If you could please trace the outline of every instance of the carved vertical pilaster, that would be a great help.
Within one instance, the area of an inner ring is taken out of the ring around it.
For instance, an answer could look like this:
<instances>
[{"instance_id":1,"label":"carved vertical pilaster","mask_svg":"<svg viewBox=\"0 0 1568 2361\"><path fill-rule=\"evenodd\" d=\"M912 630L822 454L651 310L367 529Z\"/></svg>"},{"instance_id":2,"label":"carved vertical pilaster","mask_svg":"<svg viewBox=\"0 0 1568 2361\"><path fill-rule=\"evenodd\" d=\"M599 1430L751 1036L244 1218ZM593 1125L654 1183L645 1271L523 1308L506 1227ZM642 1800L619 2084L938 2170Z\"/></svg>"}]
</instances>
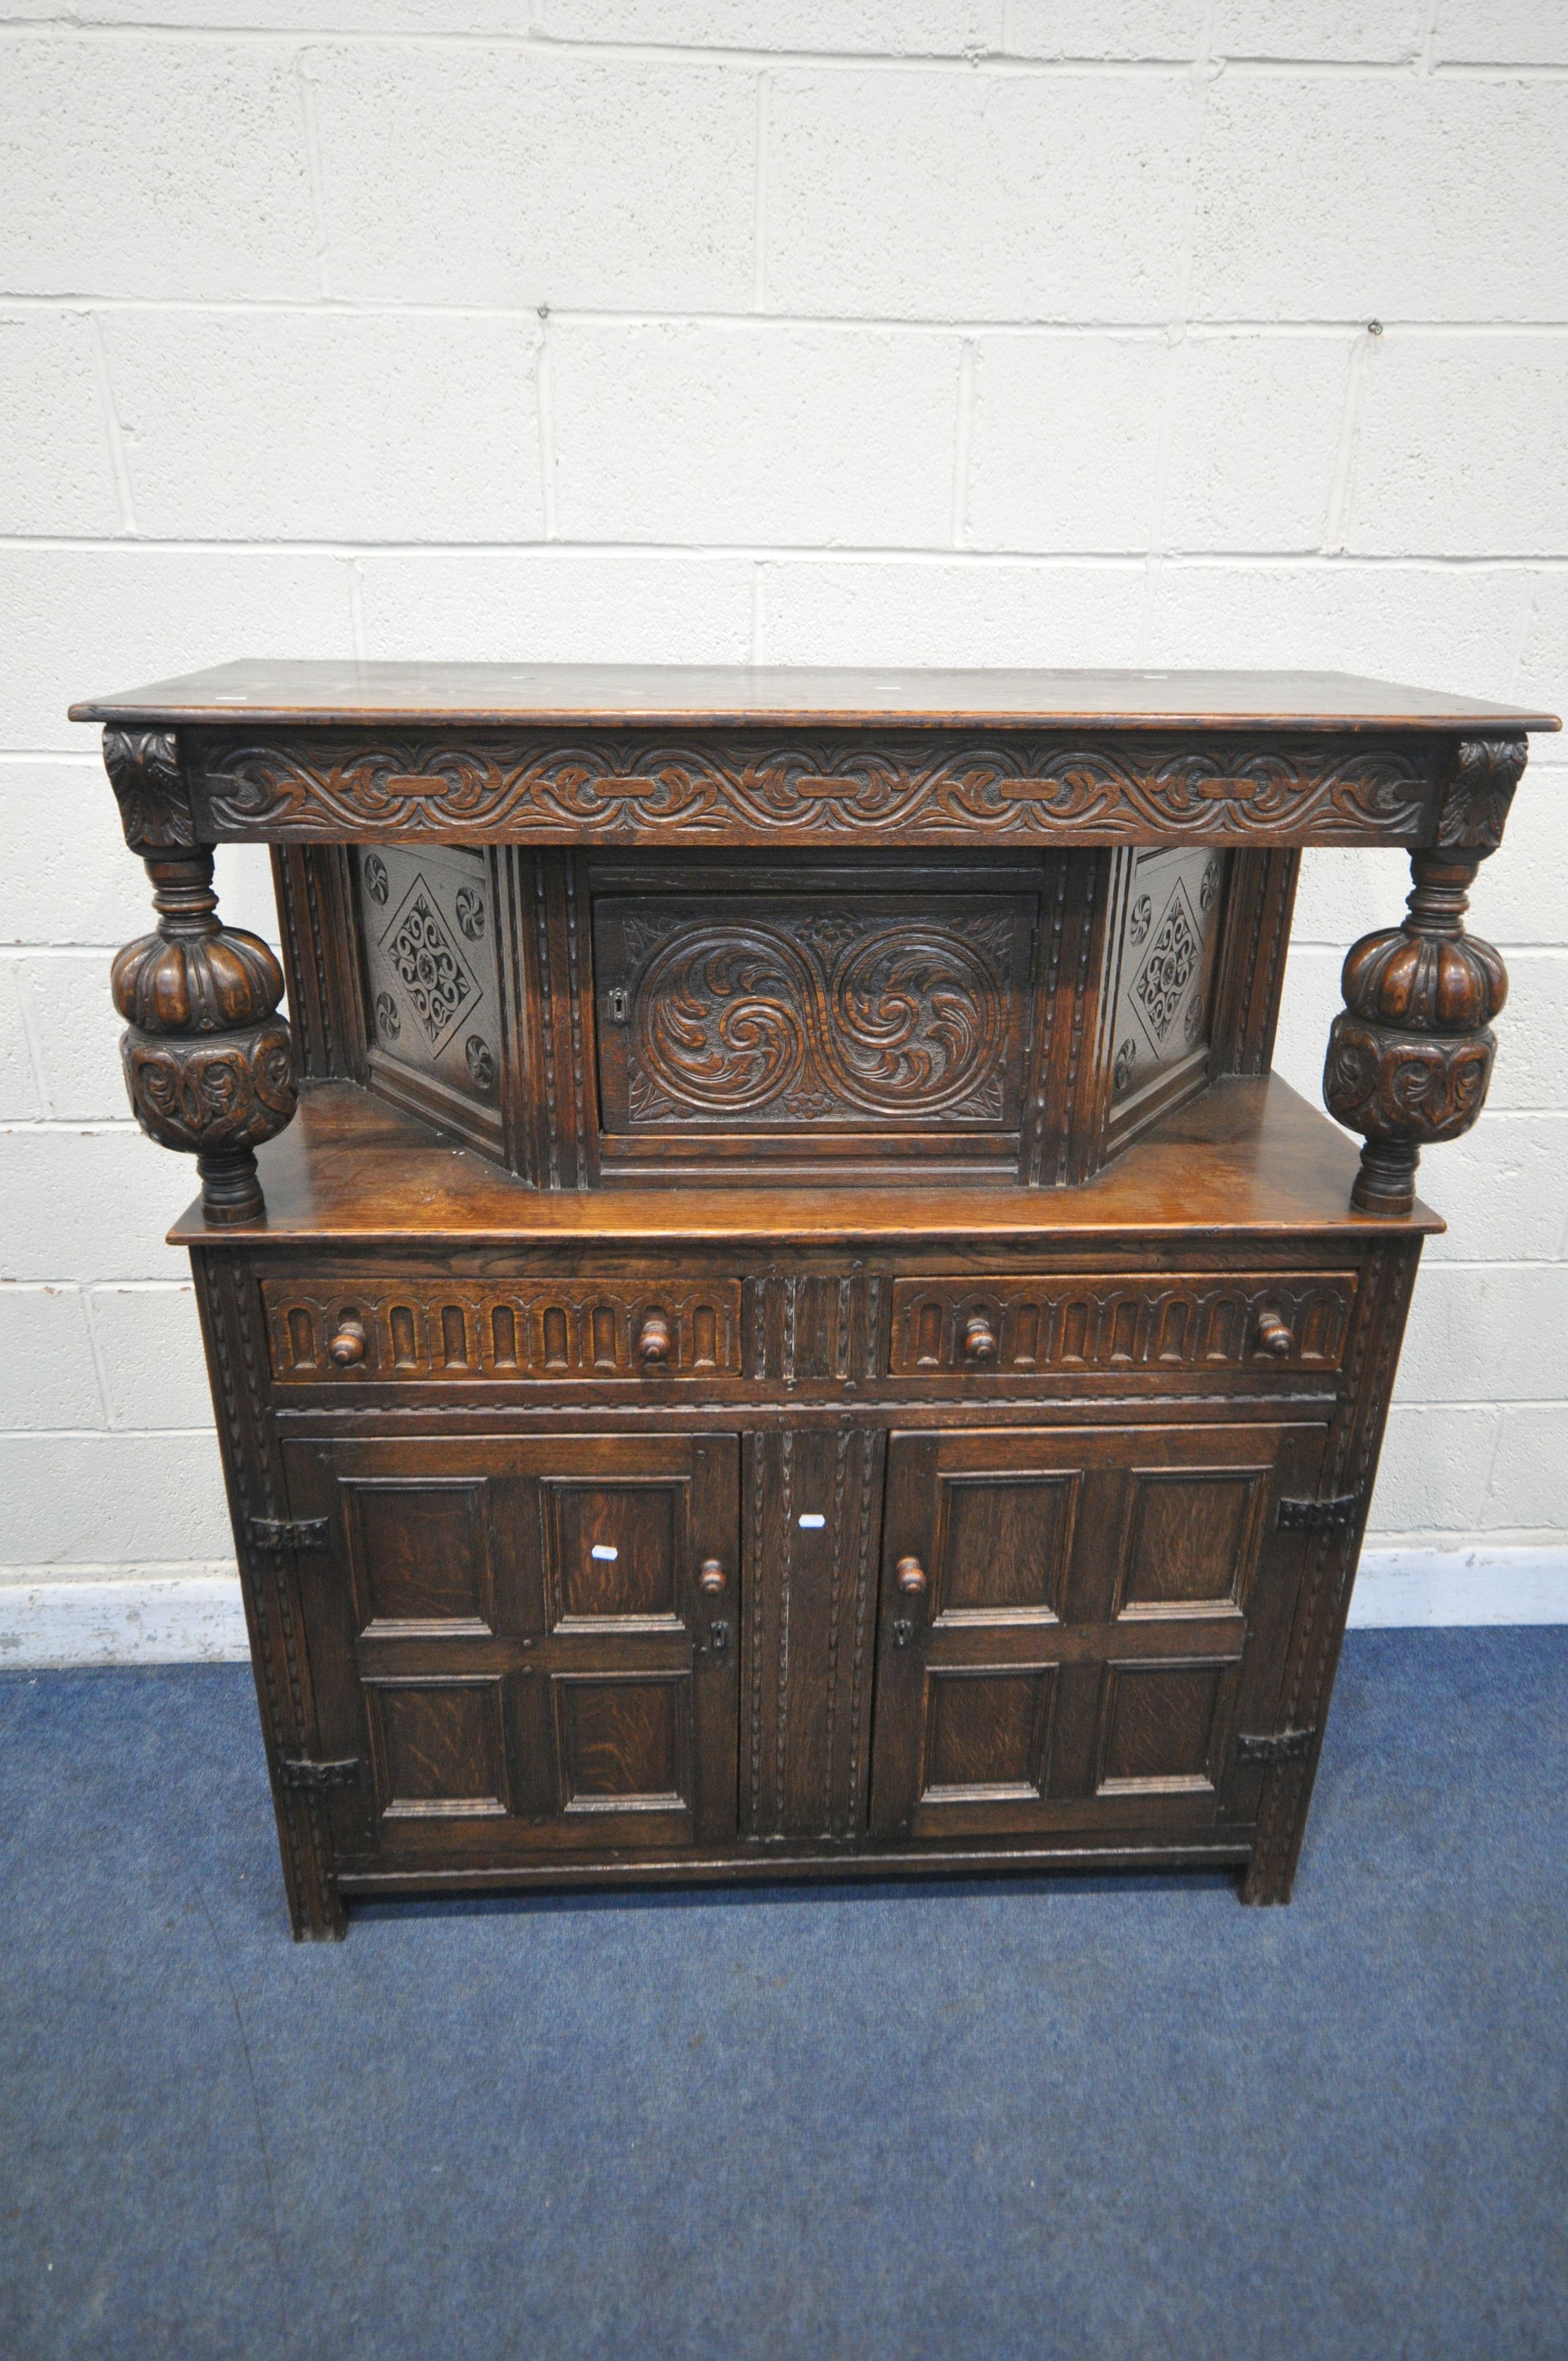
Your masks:
<instances>
[{"instance_id":1,"label":"carved vertical pilaster","mask_svg":"<svg viewBox=\"0 0 1568 2361\"><path fill-rule=\"evenodd\" d=\"M283 1480L265 1412L265 1336L256 1314L255 1279L228 1252L194 1248L192 1257L249 1637L253 1670L270 1776L291 1919L298 1940L339 1939L346 1930L346 1911L334 1883L329 1806L320 1795L283 1785L278 1768L286 1757L316 1752L320 1736L304 1638L298 1570L288 1553L257 1548L253 1520L277 1520L283 1506Z\"/></svg>"},{"instance_id":2,"label":"carved vertical pilaster","mask_svg":"<svg viewBox=\"0 0 1568 2361\"><path fill-rule=\"evenodd\" d=\"M212 850L198 844L171 735L107 731L104 760L121 810L127 843L141 855L153 884L159 929L124 948L112 963L112 991L127 1026L121 1055L131 1104L141 1127L164 1147L196 1155L206 1221L224 1225L257 1219L265 1210L253 1148L286 1127L298 1104L291 1029L278 1012L283 976L269 946L246 930L225 928L216 915Z\"/></svg>"}]
</instances>

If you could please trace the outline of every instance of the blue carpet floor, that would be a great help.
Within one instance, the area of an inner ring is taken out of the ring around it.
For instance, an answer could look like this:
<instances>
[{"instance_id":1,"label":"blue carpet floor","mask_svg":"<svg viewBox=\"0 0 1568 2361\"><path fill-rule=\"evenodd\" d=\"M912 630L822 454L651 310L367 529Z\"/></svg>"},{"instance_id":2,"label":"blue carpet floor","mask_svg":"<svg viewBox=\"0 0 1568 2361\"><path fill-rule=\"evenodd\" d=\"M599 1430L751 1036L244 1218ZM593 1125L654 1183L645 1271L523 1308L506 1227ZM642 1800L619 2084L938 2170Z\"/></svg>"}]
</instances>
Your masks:
<instances>
[{"instance_id":1,"label":"blue carpet floor","mask_svg":"<svg viewBox=\"0 0 1568 2361\"><path fill-rule=\"evenodd\" d=\"M296 1949L287 1938L248 1671L224 1667L0 1680L5 1854L0 1911L0 2355L192 2361L556 2361L556 2356L1115 2356L1115 2361L1387 2361L1568 2355L1568 1631L1354 1633L1347 1644L1297 1898L1288 1910L1243 1911L1223 1877L1093 1879L362 1907L343 1947Z\"/></svg>"}]
</instances>

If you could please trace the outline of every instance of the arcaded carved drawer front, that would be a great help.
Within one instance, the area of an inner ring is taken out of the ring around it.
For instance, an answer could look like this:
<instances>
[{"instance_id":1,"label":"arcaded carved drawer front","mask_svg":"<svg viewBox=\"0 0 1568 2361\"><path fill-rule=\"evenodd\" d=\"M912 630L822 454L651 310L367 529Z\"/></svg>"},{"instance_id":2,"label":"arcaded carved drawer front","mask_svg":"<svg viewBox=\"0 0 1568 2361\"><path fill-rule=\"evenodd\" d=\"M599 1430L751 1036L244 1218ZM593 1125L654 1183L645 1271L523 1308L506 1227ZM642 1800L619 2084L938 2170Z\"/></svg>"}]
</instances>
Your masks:
<instances>
[{"instance_id":1,"label":"arcaded carved drawer front","mask_svg":"<svg viewBox=\"0 0 1568 2361\"><path fill-rule=\"evenodd\" d=\"M659 1285L636 1280L507 1286L347 1280L338 1287L271 1279L263 1282L273 1374L282 1382L492 1379L640 1378L664 1376L710 1377L740 1371L740 1285L737 1279Z\"/></svg>"},{"instance_id":2,"label":"arcaded carved drawer front","mask_svg":"<svg viewBox=\"0 0 1568 2361\"><path fill-rule=\"evenodd\" d=\"M1341 1366L1356 1286L1355 1274L1335 1272L1290 1277L1241 1274L1187 1275L1178 1278L957 1279L894 1283L890 1368L893 1376L1002 1373L1006 1375L1236 1370L1329 1371Z\"/></svg>"}]
</instances>

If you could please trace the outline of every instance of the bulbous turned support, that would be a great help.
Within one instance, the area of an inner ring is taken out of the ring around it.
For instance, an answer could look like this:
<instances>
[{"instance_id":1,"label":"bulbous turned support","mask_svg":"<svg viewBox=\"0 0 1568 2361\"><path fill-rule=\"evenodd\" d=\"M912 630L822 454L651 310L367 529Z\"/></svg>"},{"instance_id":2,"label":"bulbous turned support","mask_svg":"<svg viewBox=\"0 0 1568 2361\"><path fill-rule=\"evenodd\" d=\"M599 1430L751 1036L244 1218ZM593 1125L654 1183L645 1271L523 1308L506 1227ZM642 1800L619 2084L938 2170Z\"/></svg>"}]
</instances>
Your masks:
<instances>
[{"instance_id":1,"label":"bulbous turned support","mask_svg":"<svg viewBox=\"0 0 1568 2361\"><path fill-rule=\"evenodd\" d=\"M1475 1123L1485 1103L1497 1046L1489 1021L1505 1005L1507 972L1496 949L1464 931L1468 891L1485 852L1474 848L1414 851L1410 859L1415 884L1401 927L1365 936L1348 952L1341 977L1345 1007L1331 1029L1322 1090L1331 1115L1366 1140L1351 1202L1363 1212L1394 1218L1413 1208L1415 1175L1421 1146L1458 1137Z\"/></svg>"},{"instance_id":2,"label":"bulbous turned support","mask_svg":"<svg viewBox=\"0 0 1568 2361\"><path fill-rule=\"evenodd\" d=\"M164 1146L196 1155L207 1222L227 1225L258 1218L265 1209L253 1148L284 1128L295 1112L298 1094L291 1035L278 1009L284 980L269 947L249 932L224 928L217 918L211 850L193 847L144 852L159 917L159 930L126 946L113 961L112 987L116 1006L129 1023L122 1042L122 1060L132 1107L143 1130Z\"/></svg>"}]
</instances>

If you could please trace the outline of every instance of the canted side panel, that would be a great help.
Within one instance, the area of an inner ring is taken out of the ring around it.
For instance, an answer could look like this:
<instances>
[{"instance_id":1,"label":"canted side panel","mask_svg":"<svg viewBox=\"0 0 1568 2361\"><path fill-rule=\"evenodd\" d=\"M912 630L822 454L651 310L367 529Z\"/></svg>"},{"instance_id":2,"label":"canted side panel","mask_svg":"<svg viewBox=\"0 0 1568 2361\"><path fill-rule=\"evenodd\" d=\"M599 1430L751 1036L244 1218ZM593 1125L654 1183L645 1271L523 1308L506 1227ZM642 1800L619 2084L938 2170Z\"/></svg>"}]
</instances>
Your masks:
<instances>
[{"instance_id":1,"label":"canted side panel","mask_svg":"<svg viewBox=\"0 0 1568 2361\"><path fill-rule=\"evenodd\" d=\"M497 1154L502 1146L502 1078L506 1049L496 953L497 912L490 862L482 850L431 844L411 851L389 845L377 849L358 847L352 855L353 887L363 954L367 1001L368 1069L371 1084L393 1101Z\"/></svg>"},{"instance_id":2,"label":"canted side panel","mask_svg":"<svg viewBox=\"0 0 1568 2361\"><path fill-rule=\"evenodd\" d=\"M1141 849L1134 855L1115 958L1114 1016L1111 1033L1111 1090L1108 1143L1113 1149L1168 1109L1203 1087L1208 1078L1218 947L1233 856L1226 852L1168 847Z\"/></svg>"},{"instance_id":3,"label":"canted side panel","mask_svg":"<svg viewBox=\"0 0 1568 2361\"><path fill-rule=\"evenodd\" d=\"M367 1380L597 1377L644 1378L650 1370L640 1345L652 1321L668 1330L668 1350L656 1366L669 1374L697 1378L739 1372L741 1366L741 1282L726 1279L705 1285L683 1281L666 1287L633 1280L558 1286L484 1287L458 1281L445 1286L345 1282L341 1289L269 1279L262 1285L273 1374L281 1384L362 1383ZM332 1346L349 1323L363 1334L357 1358L334 1360Z\"/></svg>"},{"instance_id":4,"label":"canted side panel","mask_svg":"<svg viewBox=\"0 0 1568 2361\"><path fill-rule=\"evenodd\" d=\"M978 1377L1048 1371L1219 1370L1248 1367L1327 1372L1342 1365L1355 1301L1357 1274L1339 1271L1309 1278L1219 1273L1157 1281L1087 1275L1069 1279L1019 1280L1008 1278L894 1281L889 1375L899 1377L959 1372Z\"/></svg>"}]
</instances>

